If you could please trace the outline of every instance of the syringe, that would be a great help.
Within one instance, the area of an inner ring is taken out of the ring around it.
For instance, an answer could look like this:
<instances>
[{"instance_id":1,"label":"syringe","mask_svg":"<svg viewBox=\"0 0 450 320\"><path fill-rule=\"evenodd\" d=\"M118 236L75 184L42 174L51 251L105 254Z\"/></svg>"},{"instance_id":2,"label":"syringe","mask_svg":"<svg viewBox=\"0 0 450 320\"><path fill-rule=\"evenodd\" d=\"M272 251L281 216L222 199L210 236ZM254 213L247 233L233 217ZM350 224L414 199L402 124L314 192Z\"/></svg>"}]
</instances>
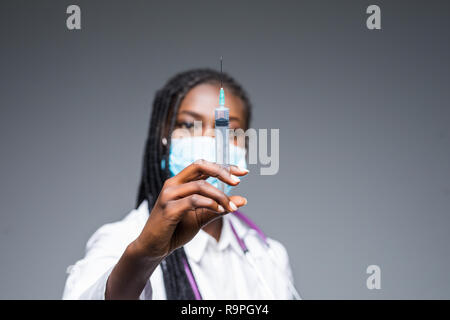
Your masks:
<instances>
[{"instance_id":1,"label":"syringe","mask_svg":"<svg viewBox=\"0 0 450 320\"><path fill-rule=\"evenodd\" d=\"M223 87L221 86L220 90L219 99L219 106L215 110L215 126L216 148L216 163L228 168L229 162L229 108L225 107L225 96ZM219 190L225 192L225 185L223 181L219 181Z\"/></svg>"}]
</instances>

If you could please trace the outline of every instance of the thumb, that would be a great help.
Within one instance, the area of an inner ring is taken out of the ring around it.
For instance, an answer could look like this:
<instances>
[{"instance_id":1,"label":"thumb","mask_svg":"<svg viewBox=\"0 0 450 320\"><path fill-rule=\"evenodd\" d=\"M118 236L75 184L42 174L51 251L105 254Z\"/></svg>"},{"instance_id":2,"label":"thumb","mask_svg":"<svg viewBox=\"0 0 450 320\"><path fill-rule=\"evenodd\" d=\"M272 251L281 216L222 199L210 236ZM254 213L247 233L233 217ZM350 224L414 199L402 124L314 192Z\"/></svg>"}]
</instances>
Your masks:
<instances>
[{"instance_id":1,"label":"thumb","mask_svg":"<svg viewBox=\"0 0 450 320\"><path fill-rule=\"evenodd\" d=\"M234 196L230 196L230 199L238 208L246 205L247 203L247 199L244 197L236 195L232 195Z\"/></svg>"},{"instance_id":2,"label":"thumb","mask_svg":"<svg viewBox=\"0 0 450 320\"><path fill-rule=\"evenodd\" d=\"M231 212L220 213L207 209L202 209L200 214L199 215L200 222L201 226L202 227L209 223L210 222L215 220ZM235 195L231 196L230 195L230 200L239 208L246 205L247 203L247 199L241 196Z\"/></svg>"}]
</instances>

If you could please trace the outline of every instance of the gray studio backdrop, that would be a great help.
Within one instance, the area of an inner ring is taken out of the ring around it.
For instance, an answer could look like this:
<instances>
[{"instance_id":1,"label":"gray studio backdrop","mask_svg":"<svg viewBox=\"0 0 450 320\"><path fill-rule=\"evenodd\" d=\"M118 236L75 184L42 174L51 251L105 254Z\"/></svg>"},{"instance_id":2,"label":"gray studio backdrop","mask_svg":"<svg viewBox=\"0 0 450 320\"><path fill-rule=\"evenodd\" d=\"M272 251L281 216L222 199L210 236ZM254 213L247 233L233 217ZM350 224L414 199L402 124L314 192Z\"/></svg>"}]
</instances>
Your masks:
<instances>
[{"instance_id":1,"label":"gray studio backdrop","mask_svg":"<svg viewBox=\"0 0 450 320\"><path fill-rule=\"evenodd\" d=\"M254 1L56 1L2 1L0 7L0 153L0 298L59 299L64 288L66 267L82 257L88 237L103 224L121 219L134 207L151 105L155 92L174 73L193 67L217 67L220 55L224 56L224 69L245 85L255 106L253 128L280 128L280 172L274 176L259 176L256 165L239 190L249 199L246 212L272 237L282 242L288 250L297 286L305 299L450 298L450 243L449 58L450 10L448 2L428 1ZM66 7L77 3L81 8L81 30L69 31L66 27ZM366 9L371 3L380 5L382 29L370 31L366 27ZM366 267L373 264L381 267L381 290L368 290Z\"/></svg>"}]
</instances>

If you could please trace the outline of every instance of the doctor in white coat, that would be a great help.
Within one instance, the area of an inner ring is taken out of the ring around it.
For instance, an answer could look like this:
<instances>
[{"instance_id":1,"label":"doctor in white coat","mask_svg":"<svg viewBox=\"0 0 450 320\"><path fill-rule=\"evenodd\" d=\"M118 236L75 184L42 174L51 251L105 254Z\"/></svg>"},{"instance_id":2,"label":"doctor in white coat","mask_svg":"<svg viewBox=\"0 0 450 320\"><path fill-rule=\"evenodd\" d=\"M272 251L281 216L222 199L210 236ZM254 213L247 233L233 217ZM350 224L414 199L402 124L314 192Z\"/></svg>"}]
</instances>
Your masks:
<instances>
[{"instance_id":1,"label":"doctor in white coat","mask_svg":"<svg viewBox=\"0 0 450 320\"><path fill-rule=\"evenodd\" d=\"M240 184L240 179L248 173L245 161L245 147L238 146L236 141L230 141L230 160L232 164L228 170L214 162L214 110L218 103L218 94L221 83L226 93L230 129L246 129L250 126L251 104L243 88L230 76L208 69L196 69L177 74L157 93L154 102L143 162L142 175L136 206L123 220L105 225L98 229L87 243L85 257L69 268L63 299L289 299L298 297L293 286L292 274L285 248L278 242L267 237L245 216L237 210L247 204L247 199L238 195L229 195L232 187ZM201 121L202 136L191 136L195 121ZM225 193L217 188L219 180L227 184Z\"/></svg>"}]
</instances>

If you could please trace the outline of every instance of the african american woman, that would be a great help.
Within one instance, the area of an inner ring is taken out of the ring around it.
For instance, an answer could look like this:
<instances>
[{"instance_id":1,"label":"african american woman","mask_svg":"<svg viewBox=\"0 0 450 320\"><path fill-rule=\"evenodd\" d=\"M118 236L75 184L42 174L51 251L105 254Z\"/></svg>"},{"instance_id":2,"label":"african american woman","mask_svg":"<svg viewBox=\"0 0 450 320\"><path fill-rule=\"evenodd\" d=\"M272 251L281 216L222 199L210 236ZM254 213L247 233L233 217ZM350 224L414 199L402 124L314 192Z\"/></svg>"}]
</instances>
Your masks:
<instances>
[{"instance_id":1,"label":"african american woman","mask_svg":"<svg viewBox=\"0 0 450 320\"><path fill-rule=\"evenodd\" d=\"M257 226L238 209L247 204L247 199L238 195L228 195L231 187L236 186L247 173L245 157L246 148L230 144L230 157L234 160L228 170L205 157L200 159L198 154L191 155L185 151L196 145L201 145L210 151L214 146L214 110L218 104L218 95L221 81L226 94L229 111L230 129L248 130L251 118L251 104L245 91L231 76L208 69L197 69L180 73L171 78L163 88L158 91L154 100L143 160L141 180L135 208L121 221L104 225L93 234L87 243L85 257L69 267L63 299L290 299L294 298L291 270L285 248L278 242L265 236ZM186 137L176 132L193 131L195 121L201 121L202 136ZM228 186L224 192L216 188L219 180Z\"/></svg>"}]
</instances>

